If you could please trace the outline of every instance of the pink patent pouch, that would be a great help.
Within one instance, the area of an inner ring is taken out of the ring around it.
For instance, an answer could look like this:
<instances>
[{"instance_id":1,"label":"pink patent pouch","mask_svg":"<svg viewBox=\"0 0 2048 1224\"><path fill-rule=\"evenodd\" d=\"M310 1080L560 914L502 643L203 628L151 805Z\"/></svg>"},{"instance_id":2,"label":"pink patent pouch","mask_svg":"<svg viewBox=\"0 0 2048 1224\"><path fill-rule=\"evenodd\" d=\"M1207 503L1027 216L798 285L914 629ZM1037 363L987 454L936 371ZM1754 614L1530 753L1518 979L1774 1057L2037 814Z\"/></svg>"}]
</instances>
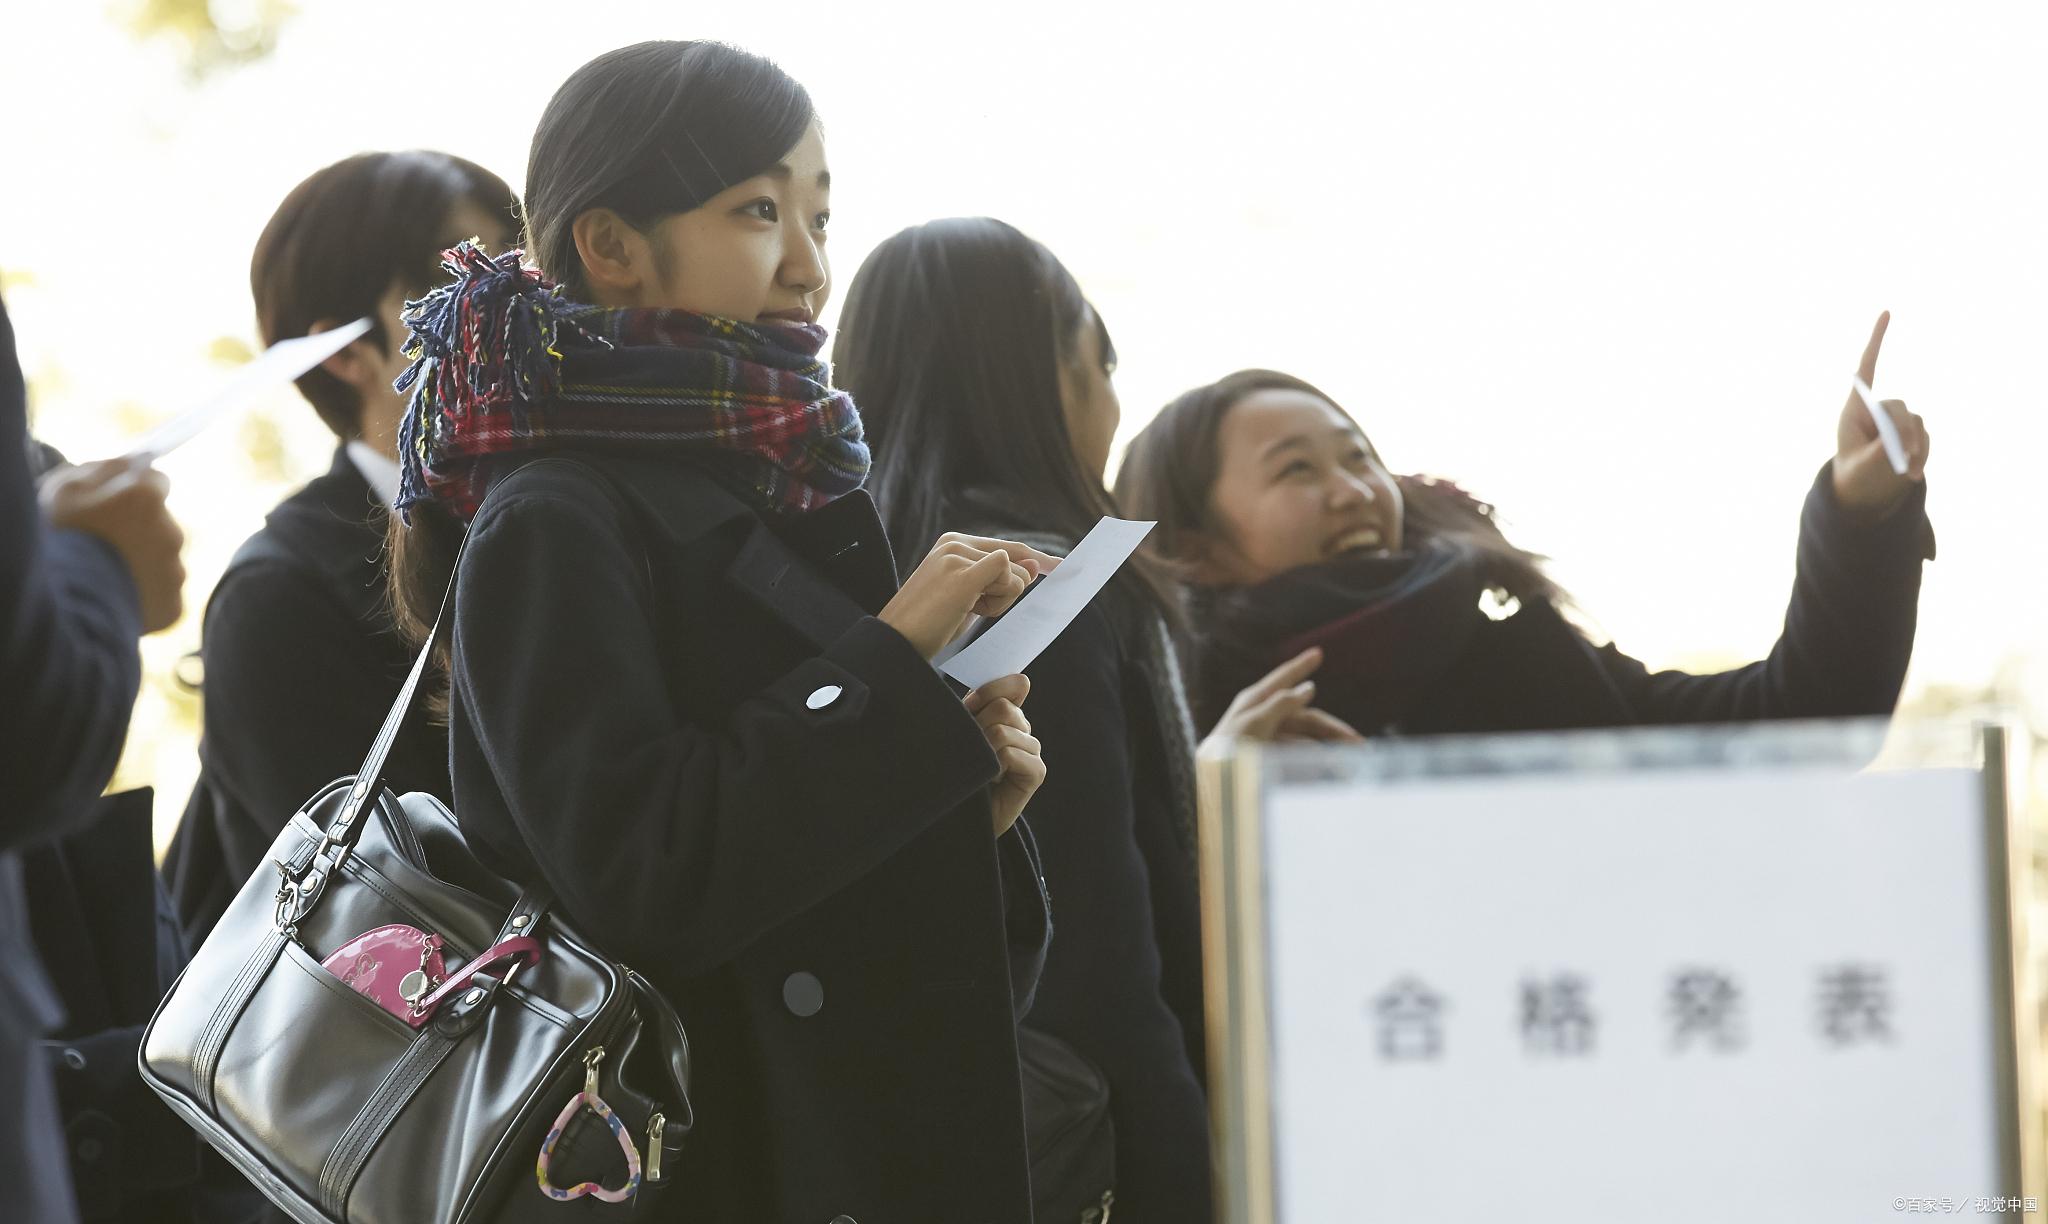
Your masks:
<instances>
[{"instance_id":1,"label":"pink patent pouch","mask_svg":"<svg viewBox=\"0 0 2048 1224\"><path fill-rule=\"evenodd\" d=\"M425 1019L419 1005L446 980L441 937L404 924L389 924L358 935L334 951L321 963L337 978L415 1028Z\"/></svg>"}]
</instances>

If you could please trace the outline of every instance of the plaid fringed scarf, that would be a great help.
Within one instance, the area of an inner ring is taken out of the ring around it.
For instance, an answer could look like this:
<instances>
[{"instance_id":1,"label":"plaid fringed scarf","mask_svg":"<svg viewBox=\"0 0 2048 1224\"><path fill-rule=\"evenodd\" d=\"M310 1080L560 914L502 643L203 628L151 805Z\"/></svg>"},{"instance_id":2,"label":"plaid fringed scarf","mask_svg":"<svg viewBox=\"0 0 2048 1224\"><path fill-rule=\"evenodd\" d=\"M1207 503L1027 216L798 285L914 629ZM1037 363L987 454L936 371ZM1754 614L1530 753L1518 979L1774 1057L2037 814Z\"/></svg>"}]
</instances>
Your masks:
<instances>
[{"instance_id":1,"label":"plaid fringed scarf","mask_svg":"<svg viewBox=\"0 0 2048 1224\"><path fill-rule=\"evenodd\" d=\"M571 302L515 251L494 260L467 241L445 253L443 266L455 281L406 306L409 366L394 387L413 396L399 432L401 483L395 508L409 520L412 505L438 501L466 522L477 510L492 457L560 447L674 447L714 452L757 493L764 509L786 513L813 509L863 485L871 459L851 397L829 386L829 370L818 354L827 333L817 325L754 324L672 310L607 308Z\"/></svg>"}]
</instances>

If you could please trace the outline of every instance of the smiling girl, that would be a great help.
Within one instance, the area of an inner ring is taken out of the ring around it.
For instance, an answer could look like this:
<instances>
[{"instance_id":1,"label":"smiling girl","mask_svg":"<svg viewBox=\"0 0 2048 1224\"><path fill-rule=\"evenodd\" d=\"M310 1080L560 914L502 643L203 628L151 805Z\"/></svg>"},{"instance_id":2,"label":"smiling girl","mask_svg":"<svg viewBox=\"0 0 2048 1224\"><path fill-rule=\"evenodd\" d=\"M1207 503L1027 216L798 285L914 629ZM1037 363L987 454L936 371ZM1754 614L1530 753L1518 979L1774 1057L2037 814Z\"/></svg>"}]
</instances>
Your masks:
<instances>
[{"instance_id":1,"label":"smiling girl","mask_svg":"<svg viewBox=\"0 0 2048 1224\"><path fill-rule=\"evenodd\" d=\"M1366 734L1506 731L1886 714L1892 710L1911 654L1923 557L1933 555L1923 476L1929 445L1923 422L1899 401L1883 401L1909 451L1908 472L1892 470L1868 411L1853 395L1837 422L1837 451L1808 492L1800 523L1796 577L1781 637L1765 660L1711 676L1651 670L1610 644L1596 646L1559 611L1564 598L1534 555L1511 544L1495 524L1491 509L1449 483L1394 475L1360 426L1327 396L1300 378L1250 369L1187 393L1168 405L1130 444L1115 487L1119 502L1134 516L1160 520L1151 542L1192 584L1192 698L1199 724L1214 722L1238 687L1278 660L1310 646L1323 650L1316 703ZM1864 354L1860 375L1870 382L1888 319L1883 316Z\"/></svg>"},{"instance_id":2,"label":"smiling girl","mask_svg":"<svg viewBox=\"0 0 2048 1224\"><path fill-rule=\"evenodd\" d=\"M1011 676L960 699L928 662L972 613L999 614L1053 558L1005 541L945 535L899 589L886 539L862 486L870 459L853 402L829 385L816 318L832 288L826 249L830 178L823 137L805 90L768 61L718 44L656 42L607 53L575 73L550 103L533 140L524 213L533 268L461 248L450 259L459 280L413 308L416 391L401 439L406 464L393 543L397 608L417 633L437 604L465 521L448 662L454 808L479 854L509 878L548 890L579 929L653 979L681 1013L691 1037L695 1128L671 1167L683 1218L694 1221L983 1220L1024 1223L1030 1216L1014 1019L1028 1006L1049 928L1033 849L1018 815L1044 774L1021 712L1026 683Z\"/></svg>"}]
</instances>

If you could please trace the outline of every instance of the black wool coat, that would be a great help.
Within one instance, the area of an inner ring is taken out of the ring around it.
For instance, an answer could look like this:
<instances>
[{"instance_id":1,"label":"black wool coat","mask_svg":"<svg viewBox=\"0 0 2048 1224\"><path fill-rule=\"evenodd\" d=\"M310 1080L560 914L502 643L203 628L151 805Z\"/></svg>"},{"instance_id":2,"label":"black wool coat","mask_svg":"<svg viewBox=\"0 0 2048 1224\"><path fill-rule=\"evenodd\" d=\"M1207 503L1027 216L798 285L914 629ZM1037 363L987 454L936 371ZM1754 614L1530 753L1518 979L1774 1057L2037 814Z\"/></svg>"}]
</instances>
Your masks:
<instances>
[{"instance_id":1,"label":"black wool coat","mask_svg":"<svg viewBox=\"0 0 2048 1224\"><path fill-rule=\"evenodd\" d=\"M579 930L654 980L680 1011L692 1040L694 1125L679 1171L677 1218L707 1224L1030 1220L1028 1176L1015 1031L1042 962L1050 925L1026 826L993 837L986 789L1000 768L954 688L875 614L895 590L894 567L872 502L859 492L807 516L769 521L706 472L678 460L595 456L534 458L498 477L474 520L457 581L451 672L453 808L481 858L515 880L542 879Z\"/></svg>"},{"instance_id":2,"label":"black wool coat","mask_svg":"<svg viewBox=\"0 0 2048 1224\"><path fill-rule=\"evenodd\" d=\"M203 627L203 731L200 775L163 866L184 930L196 947L265 856L277 834L299 806L326 784L358 768L410 667L412 653L391 627L383 568L386 513L344 449L337 448L331 469L276 506L232 560L209 599ZM394 792L424 791L449 799L446 730L424 718L410 719L391 757L387 778Z\"/></svg>"},{"instance_id":3,"label":"black wool coat","mask_svg":"<svg viewBox=\"0 0 2048 1224\"><path fill-rule=\"evenodd\" d=\"M1024 710L1040 743L1048 775L1028 808L1058 925L1027 1025L1066 1041L1099 1068L1108 1086L1116 1150L1114 1219L1133 1223L1207 1221L1212 1213L1208 1113L1202 1081L1204 1070L1199 893L1191 791L1175 774L1192 778L1192 750L1178 698L1174 664L1157 611L1120 584L1111 584L1026 669L1032 686ZM1006 514L969 519L966 529L1068 553L1075 541L1047 539Z\"/></svg>"},{"instance_id":4,"label":"black wool coat","mask_svg":"<svg viewBox=\"0 0 2048 1224\"><path fill-rule=\"evenodd\" d=\"M1032 687L1025 709L1046 761L1047 779L1029 807L1059 924L1028 1024L1071 1043L1105 1072L1116 1136L1116 1200L1112 1217L1140 1223L1208 1220L1211 1213L1208 1114L1202 1085L1199 890L1193 855L1183 835L1192 828L1193 813L1175 810L1167 756L1177 749L1150 686L1114 623L1123 591L1106 591L1028 669Z\"/></svg>"},{"instance_id":5,"label":"black wool coat","mask_svg":"<svg viewBox=\"0 0 2048 1224\"><path fill-rule=\"evenodd\" d=\"M120 556L103 541L75 531L48 531L39 511L26 430L26 395L4 306L0 306L0 698L6 702L6 734L0 734L0 1219L61 1223L75 1218L62 1119L41 1039L64 1019L59 996L44 972L30 937L27 892L17 851L68 833L91 818L97 797L115 768L140 680L141 609L135 584Z\"/></svg>"},{"instance_id":6,"label":"black wool coat","mask_svg":"<svg viewBox=\"0 0 2048 1224\"><path fill-rule=\"evenodd\" d=\"M90 1224L221 1224L281 1220L257 1191L201 1141L142 1080L137 1065L143 1027L190 957L154 865L151 791L141 788L106 797L95 806L92 822L79 831L23 852L29 920L37 947L66 1015L43 1045L58 1087L64 1145L81 1217Z\"/></svg>"}]
</instances>

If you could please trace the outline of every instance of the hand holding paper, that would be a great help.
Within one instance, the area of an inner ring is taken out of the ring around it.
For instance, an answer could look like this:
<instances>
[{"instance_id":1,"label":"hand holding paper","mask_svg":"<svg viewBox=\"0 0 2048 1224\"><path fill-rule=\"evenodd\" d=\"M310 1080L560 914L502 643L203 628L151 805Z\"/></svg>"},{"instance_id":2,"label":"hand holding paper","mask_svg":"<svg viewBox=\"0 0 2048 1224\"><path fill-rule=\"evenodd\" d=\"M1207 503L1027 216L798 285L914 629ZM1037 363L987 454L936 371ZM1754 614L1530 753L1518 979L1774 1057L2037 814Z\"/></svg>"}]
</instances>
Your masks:
<instances>
[{"instance_id":1,"label":"hand holding paper","mask_svg":"<svg viewBox=\"0 0 2048 1224\"><path fill-rule=\"evenodd\" d=\"M1930 442L1924 422L1900 400L1878 400L1871 386L1875 379L1877 359L1889 322L1888 312L1879 317L1867 345L1838 424L1838 448L1831 470L1837 502L1853 515L1879 519L1899 503L1912 483L1923 480Z\"/></svg>"},{"instance_id":2,"label":"hand holding paper","mask_svg":"<svg viewBox=\"0 0 2048 1224\"><path fill-rule=\"evenodd\" d=\"M185 575L180 557L184 533L167 508L168 478L141 460L125 457L57 467L40 481L37 494L45 519L52 528L84 532L101 538L119 554L135 584L145 633L153 633L171 626L183 612L182 591Z\"/></svg>"},{"instance_id":3,"label":"hand holding paper","mask_svg":"<svg viewBox=\"0 0 2048 1224\"><path fill-rule=\"evenodd\" d=\"M1016 542L945 533L877 617L897 631L928 660L935 658L973 616L998 617L1024 593L1034 577L1058 567L1059 559Z\"/></svg>"},{"instance_id":4,"label":"hand holding paper","mask_svg":"<svg viewBox=\"0 0 2048 1224\"><path fill-rule=\"evenodd\" d=\"M1023 672L1096 595L1141 543L1155 523L1104 518L1045 579L1015 604L1001 620L963 648L937 660L941 671L973 689L1000 677Z\"/></svg>"}]
</instances>

